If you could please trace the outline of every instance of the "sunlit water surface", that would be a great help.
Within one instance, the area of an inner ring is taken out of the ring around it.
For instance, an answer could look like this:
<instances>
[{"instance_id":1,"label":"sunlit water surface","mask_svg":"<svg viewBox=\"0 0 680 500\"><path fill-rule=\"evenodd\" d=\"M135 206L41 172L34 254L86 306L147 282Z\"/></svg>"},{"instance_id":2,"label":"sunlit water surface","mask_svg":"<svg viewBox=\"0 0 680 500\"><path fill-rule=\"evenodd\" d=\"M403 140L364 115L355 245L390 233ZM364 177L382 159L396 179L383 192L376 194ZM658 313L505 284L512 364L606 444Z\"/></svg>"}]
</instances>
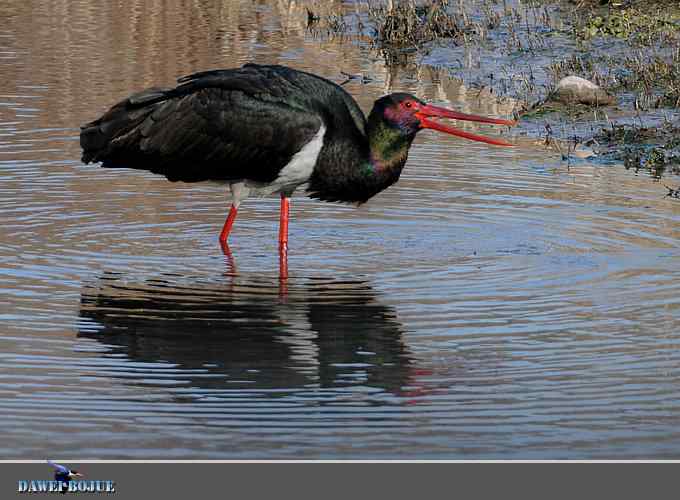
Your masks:
<instances>
[{"instance_id":1,"label":"sunlit water surface","mask_svg":"<svg viewBox=\"0 0 680 500\"><path fill-rule=\"evenodd\" d=\"M79 162L78 127L133 91L198 70L239 65L248 61L285 63L341 81L340 71L370 75L369 85L353 81L346 85L367 111L375 98L390 90L405 90L460 109L496 114L494 107L460 100L421 72L389 70L362 44L315 38L305 31L306 11L297 2L224 2L221 7L204 7L202 3L10 0L0 6L0 407L0 454L5 458L43 458L54 455L84 458L680 458L680 203L666 197L663 184L618 166L581 162L569 165L539 147L496 148L424 132L418 136L400 183L359 208L320 203L298 195L293 199L289 282L279 283L276 241L278 200L253 198L243 205L233 236L231 258L223 255L215 240L229 204L223 186L174 184L145 172L100 169Z\"/></svg>"}]
</instances>

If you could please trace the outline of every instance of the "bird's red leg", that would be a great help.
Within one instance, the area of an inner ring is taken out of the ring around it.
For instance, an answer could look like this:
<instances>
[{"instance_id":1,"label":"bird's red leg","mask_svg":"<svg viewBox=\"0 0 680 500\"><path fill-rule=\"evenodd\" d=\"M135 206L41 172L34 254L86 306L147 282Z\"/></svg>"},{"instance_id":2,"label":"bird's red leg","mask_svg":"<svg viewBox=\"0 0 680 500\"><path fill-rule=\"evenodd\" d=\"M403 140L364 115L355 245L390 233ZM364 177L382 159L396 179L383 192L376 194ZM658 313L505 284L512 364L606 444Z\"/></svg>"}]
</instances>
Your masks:
<instances>
[{"instance_id":1,"label":"bird's red leg","mask_svg":"<svg viewBox=\"0 0 680 500\"><path fill-rule=\"evenodd\" d=\"M281 195L280 217L279 240L280 266L280 279L288 279L288 265L287 261L288 243L288 225L289 219L290 199L283 192Z\"/></svg>"},{"instance_id":2,"label":"bird's red leg","mask_svg":"<svg viewBox=\"0 0 680 500\"><path fill-rule=\"evenodd\" d=\"M225 245L235 220L237 213L238 209L237 205L233 204L232 203L231 208L222 230L220 234L219 239L221 245Z\"/></svg>"}]
</instances>

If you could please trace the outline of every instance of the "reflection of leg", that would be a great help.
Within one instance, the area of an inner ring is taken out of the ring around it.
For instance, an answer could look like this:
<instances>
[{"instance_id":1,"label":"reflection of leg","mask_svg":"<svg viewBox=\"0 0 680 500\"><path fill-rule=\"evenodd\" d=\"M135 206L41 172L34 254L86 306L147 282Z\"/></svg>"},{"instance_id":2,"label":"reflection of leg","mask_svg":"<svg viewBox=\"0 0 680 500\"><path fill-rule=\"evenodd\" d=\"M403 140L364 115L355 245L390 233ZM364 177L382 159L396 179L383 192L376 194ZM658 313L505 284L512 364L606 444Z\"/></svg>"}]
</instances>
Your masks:
<instances>
[{"instance_id":1,"label":"reflection of leg","mask_svg":"<svg viewBox=\"0 0 680 500\"><path fill-rule=\"evenodd\" d=\"M237 273L236 263L229 246L227 242L220 240L220 246L225 257L225 262L227 266L227 273L232 275L236 275Z\"/></svg>"},{"instance_id":2,"label":"reflection of leg","mask_svg":"<svg viewBox=\"0 0 680 500\"><path fill-rule=\"evenodd\" d=\"M226 244L228 237L230 233L236 217L238 209L238 205L232 203L231 208L222 230L219 237L220 244L224 247Z\"/></svg>"},{"instance_id":3,"label":"reflection of leg","mask_svg":"<svg viewBox=\"0 0 680 500\"><path fill-rule=\"evenodd\" d=\"M288 246L288 227L289 217L290 201L289 197L282 193L281 197L280 220L279 237L280 271L280 279L284 280L288 278L288 264L287 260Z\"/></svg>"},{"instance_id":4,"label":"reflection of leg","mask_svg":"<svg viewBox=\"0 0 680 500\"><path fill-rule=\"evenodd\" d=\"M284 303L287 301L288 291L288 282L287 277L285 278L280 278L279 283L279 297L282 303Z\"/></svg>"}]
</instances>

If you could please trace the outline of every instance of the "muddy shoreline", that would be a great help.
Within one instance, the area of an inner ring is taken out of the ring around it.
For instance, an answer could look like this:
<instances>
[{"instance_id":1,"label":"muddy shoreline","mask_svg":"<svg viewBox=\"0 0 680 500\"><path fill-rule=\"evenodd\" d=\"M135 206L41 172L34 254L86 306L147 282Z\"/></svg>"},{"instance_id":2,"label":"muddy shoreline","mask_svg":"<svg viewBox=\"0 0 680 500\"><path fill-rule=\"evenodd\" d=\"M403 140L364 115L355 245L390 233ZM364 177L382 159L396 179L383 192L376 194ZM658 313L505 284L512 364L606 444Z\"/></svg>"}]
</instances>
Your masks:
<instances>
[{"instance_id":1,"label":"muddy shoreline","mask_svg":"<svg viewBox=\"0 0 680 500\"><path fill-rule=\"evenodd\" d=\"M392 69L416 71L426 68L455 87L469 99L492 102L499 111L518 119L518 126L508 133L520 144L546 147L569 163L584 158L605 164L619 164L635 172L647 172L654 181L666 176L670 186L679 185L680 131L680 8L673 2L536 1L532 2L493 1L403 0L384 3L372 1L356 4L352 10L320 11L313 3L308 9L308 29L320 37L341 37L348 42L366 45ZM563 103L553 98L560 80L570 76L581 77L599 86L612 100L594 104ZM678 192L669 187L669 194L675 196ZM369 81L372 75L359 75Z\"/></svg>"}]
</instances>

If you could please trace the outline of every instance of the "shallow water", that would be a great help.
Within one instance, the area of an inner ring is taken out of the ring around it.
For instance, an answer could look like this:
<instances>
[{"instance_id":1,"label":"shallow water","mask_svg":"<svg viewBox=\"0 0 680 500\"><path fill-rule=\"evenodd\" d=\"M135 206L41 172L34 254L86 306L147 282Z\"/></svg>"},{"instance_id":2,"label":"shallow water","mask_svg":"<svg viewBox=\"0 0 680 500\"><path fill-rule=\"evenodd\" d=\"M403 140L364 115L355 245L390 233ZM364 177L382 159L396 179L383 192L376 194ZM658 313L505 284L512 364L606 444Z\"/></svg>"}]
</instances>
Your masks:
<instances>
[{"instance_id":1,"label":"shallow water","mask_svg":"<svg viewBox=\"0 0 680 500\"><path fill-rule=\"evenodd\" d=\"M468 111L496 114L494 106L465 101L426 71L389 70L361 44L313 38L305 30L305 4L282 2L225 2L219 9L192 2L128 1L125 8L106 1L9 0L0 7L0 249L0 454L6 458L44 458L48 455L87 458L680 458L680 202L667 198L663 184L615 165L565 162L538 147L497 148L421 132L399 183L360 208L320 203L298 194L293 200L288 284L279 283L276 244L278 199L246 200L232 237L232 256L224 256L215 240L229 206L223 186L174 184L145 172L101 169L79 163L78 126L135 90L199 70L234 66L248 61L284 63L342 81L341 71L372 76L369 85L351 81L347 86L365 109L386 90L403 90Z\"/></svg>"}]
</instances>

